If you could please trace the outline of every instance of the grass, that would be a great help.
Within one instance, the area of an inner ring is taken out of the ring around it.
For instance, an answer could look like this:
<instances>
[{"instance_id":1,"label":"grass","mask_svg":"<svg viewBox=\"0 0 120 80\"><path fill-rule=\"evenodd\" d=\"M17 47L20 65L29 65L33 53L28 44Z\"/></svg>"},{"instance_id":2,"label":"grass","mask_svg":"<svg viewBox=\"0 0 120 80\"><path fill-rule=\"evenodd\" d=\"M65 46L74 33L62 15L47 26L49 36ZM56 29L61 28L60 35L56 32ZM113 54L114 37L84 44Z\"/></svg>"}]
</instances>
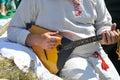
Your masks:
<instances>
[{"instance_id":1,"label":"grass","mask_svg":"<svg viewBox=\"0 0 120 80\"><path fill-rule=\"evenodd\" d=\"M32 71L31 69L28 73L25 73L18 69L18 67L16 67L16 66L13 61L13 60L5 58L1 56L0 57L0 80L4 80L2 79L9 80L38 80L35 75Z\"/></svg>"}]
</instances>

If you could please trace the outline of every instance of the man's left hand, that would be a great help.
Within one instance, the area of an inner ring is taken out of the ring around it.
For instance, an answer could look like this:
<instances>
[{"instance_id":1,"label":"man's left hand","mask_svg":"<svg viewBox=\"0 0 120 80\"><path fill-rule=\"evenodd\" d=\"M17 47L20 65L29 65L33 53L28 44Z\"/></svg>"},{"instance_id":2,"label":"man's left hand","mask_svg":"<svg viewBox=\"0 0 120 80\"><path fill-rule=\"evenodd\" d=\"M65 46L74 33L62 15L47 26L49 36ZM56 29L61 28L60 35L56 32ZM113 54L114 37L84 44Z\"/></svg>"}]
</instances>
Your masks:
<instances>
[{"instance_id":1,"label":"man's left hand","mask_svg":"<svg viewBox=\"0 0 120 80\"><path fill-rule=\"evenodd\" d=\"M119 36L116 30L116 23L113 23L111 26L111 30L107 30L102 33L102 37L101 44L106 45L115 44L118 40L118 36Z\"/></svg>"}]
</instances>

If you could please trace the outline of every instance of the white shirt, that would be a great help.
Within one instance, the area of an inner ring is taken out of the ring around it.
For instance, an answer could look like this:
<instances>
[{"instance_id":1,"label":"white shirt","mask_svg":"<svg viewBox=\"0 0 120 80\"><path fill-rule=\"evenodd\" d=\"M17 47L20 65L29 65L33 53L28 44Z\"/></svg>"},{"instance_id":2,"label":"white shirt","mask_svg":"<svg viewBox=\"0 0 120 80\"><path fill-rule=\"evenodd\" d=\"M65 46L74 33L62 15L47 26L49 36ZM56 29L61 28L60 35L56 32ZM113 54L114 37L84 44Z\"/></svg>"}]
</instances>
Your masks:
<instances>
[{"instance_id":1,"label":"white shirt","mask_svg":"<svg viewBox=\"0 0 120 80\"><path fill-rule=\"evenodd\" d=\"M78 0L80 4L80 6L78 7L81 12L82 13L78 16L75 15L75 7L72 2L71 0L22 0L22 1L17 10L11 21L8 31L8 38L9 40L23 44L25 44L25 41L27 36L30 32L24 28L26 28L26 23L35 22L35 24L51 30L59 31L66 37L72 40L75 40L88 37L95 35L95 29L97 32L97 34L101 34L104 30L112 28L111 27L111 17L107 10L103 0Z\"/></svg>"}]
</instances>

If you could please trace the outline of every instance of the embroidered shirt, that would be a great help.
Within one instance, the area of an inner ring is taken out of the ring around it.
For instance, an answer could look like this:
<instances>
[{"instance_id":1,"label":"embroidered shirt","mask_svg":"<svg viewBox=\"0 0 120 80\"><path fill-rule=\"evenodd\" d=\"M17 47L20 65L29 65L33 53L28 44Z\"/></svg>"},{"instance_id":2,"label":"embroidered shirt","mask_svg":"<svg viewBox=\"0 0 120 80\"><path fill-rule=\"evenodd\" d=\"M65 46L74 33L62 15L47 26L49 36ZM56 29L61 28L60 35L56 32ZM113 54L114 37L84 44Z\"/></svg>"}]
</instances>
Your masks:
<instances>
[{"instance_id":1,"label":"embroidered shirt","mask_svg":"<svg viewBox=\"0 0 120 80\"><path fill-rule=\"evenodd\" d=\"M79 9L76 9L81 11L81 13L80 14L76 16L75 11L75 7L73 4L72 0L22 0L22 1L17 10L17 11L13 17L8 30L8 38L9 40L23 44L25 44L25 40L26 38L29 33L29 31L25 29L26 27L26 23L35 22L35 24L51 30L59 31L66 37L72 40L75 40L88 37L95 35L95 29L97 32L97 34L101 34L104 30L112 28L111 27L111 17L107 10L103 0L77 0L80 4L80 5L76 7Z\"/></svg>"}]
</instances>

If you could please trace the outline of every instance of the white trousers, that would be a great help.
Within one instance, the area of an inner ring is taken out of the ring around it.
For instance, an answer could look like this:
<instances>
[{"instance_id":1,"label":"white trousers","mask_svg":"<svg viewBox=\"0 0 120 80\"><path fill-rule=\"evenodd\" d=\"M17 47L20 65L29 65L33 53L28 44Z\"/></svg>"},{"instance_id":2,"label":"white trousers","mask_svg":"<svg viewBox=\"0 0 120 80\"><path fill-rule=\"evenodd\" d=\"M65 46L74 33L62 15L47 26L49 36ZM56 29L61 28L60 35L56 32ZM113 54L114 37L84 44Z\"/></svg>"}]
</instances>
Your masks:
<instances>
[{"instance_id":1,"label":"white trousers","mask_svg":"<svg viewBox=\"0 0 120 80\"><path fill-rule=\"evenodd\" d=\"M79 47L74 50L69 59L68 59L60 73L60 77L61 76L65 78L65 80L120 80L120 77L114 66L110 60L107 55L99 44L95 43L91 43L91 44ZM97 51L102 57L106 63L109 67L107 70L102 69L101 64L102 60L101 62L101 59L97 58L93 55L94 51Z\"/></svg>"},{"instance_id":2,"label":"white trousers","mask_svg":"<svg viewBox=\"0 0 120 80\"><path fill-rule=\"evenodd\" d=\"M101 46L98 44L92 44L94 43L87 45L78 47L74 50L70 57L66 62L63 68L60 73L60 76L64 77L65 80L120 80L120 77L118 73L110 60L107 55L103 50ZM0 54L1 54L5 57L13 59L15 63L19 68L20 69L26 72L27 72L29 67L31 67L33 68L35 72L38 77L44 74L45 73L49 73L49 72L44 66L38 58L31 49L25 46L19 44L8 42L6 38L0 38ZM98 51L108 65L109 67L107 70L103 70L101 67L101 60L97 58L95 58L92 54L95 52L93 51ZM47 76L42 76L45 77L47 78ZM47 79L42 79L45 80L49 80Z\"/></svg>"}]
</instances>

